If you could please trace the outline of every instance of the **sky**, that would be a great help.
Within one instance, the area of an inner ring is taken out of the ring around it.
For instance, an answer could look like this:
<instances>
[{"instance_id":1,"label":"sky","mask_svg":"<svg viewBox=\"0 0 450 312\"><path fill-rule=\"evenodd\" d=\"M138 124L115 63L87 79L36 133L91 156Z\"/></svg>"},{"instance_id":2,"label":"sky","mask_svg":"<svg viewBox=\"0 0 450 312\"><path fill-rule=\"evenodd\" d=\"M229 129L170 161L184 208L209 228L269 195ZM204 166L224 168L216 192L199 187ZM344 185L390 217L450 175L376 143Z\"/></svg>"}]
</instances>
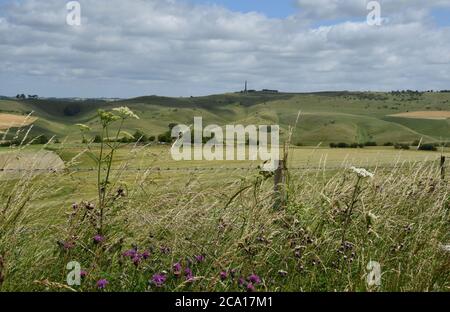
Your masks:
<instances>
[{"instance_id":1,"label":"sky","mask_svg":"<svg viewBox=\"0 0 450 312\"><path fill-rule=\"evenodd\" d=\"M238 91L242 89L246 79L252 89L270 88L288 92L302 92L338 90L371 91L450 89L450 0L380 0L381 25L369 25L367 20L369 0L109 0L79 0L81 8L81 26L67 25L67 0L0 0L0 95L12 96L18 93L33 94L49 97L132 97L145 95L192 96Z\"/></svg>"}]
</instances>

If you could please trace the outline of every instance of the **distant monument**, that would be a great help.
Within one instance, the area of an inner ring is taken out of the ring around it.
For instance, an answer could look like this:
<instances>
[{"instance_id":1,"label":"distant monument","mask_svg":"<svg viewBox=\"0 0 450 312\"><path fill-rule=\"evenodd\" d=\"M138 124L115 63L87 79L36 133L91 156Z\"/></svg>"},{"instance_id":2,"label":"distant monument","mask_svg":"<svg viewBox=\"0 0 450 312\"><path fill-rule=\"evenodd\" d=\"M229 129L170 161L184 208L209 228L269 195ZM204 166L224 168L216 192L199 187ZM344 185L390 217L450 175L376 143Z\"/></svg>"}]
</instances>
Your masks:
<instances>
[{"instance_id":1,"label":"distant monument","mask_svg":"<svg viewBox=\"0 0 450 312\"><path fill-rule=\"evenodd\" d=\"M245 84L244 93L247 94L248 92L247 85L247 81L246 79Z\"/></svg>"}]
</instances>

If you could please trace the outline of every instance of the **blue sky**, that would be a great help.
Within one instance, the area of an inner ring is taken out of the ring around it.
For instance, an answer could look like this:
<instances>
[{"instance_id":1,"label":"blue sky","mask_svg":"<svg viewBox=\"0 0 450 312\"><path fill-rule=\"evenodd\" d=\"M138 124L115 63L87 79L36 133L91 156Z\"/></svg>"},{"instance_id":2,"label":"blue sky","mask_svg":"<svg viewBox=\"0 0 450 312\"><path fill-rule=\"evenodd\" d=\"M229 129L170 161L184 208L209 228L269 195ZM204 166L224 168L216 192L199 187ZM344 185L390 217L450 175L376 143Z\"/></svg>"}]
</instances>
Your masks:
<instances>
[{"instance_id":1,"label":"blue sky","mask_svg":"<svg viewBox=\"0 0 450 312\"><path fill-rule=\"evenodd\" d=\"M263 13L269 17L279 18L283 18L296 13L297 9L294 0L186 0L193 3L212 4L217 4L225 7L233 11L248 12L254 11Z\"/></svg>"},{"instance_id":2,"label":"blue sky","mask_svg":"<svg viewBox=\"0 0 450 312\"><path fill-rule=\"evenodd\" d=\"M433 17L439 26L446 26L446 27L450 26L450 9L441 8L439 9L433 9L432 12Z\"/></svg>"}]
</instances>

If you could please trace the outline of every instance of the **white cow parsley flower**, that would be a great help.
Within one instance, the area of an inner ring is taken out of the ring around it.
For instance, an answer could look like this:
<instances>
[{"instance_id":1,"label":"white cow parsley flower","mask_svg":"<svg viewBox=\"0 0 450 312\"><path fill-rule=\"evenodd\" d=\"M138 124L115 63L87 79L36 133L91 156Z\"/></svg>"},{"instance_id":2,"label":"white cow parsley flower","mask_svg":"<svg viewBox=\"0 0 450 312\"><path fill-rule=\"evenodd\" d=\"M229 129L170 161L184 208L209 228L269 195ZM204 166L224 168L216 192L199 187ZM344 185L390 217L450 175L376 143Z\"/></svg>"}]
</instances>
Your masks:
<instances>
[{"instance_id":1,"label":"white cow parsley flower","mask_svg":"<svg viewBox=\"0 0 450 312\"><path fill-rule=\"evenodd\" d=\"M90 127L84 124L76 124L77 127L79 127L80 131L90 131L91 129Z\"/></svg>"},{"instance_id":2,"label":"white cow parsley flower","mask_svg":"<svg viewBox=\"0 0 450 312\"><path fill-rule=\"evenodd\" d=\"M124 119L128 118L139 119L139 117L127 107L125 106L122 107L114 108L113 111L117 112L120 117Z\"/></svg>"},{"instance_id":3,"label":"white cow parsley flower","mask_svg":"<svg viewBox=\"0 0 450 312\"><path fill-rule=\"evenodd\" d=\"M359 177L364 178L368 178L366 177L373 178L374 176L374 174L370 172L363 168L350 167L350 171L351 170L356 173Z\"/></svg>"}]
</instances>

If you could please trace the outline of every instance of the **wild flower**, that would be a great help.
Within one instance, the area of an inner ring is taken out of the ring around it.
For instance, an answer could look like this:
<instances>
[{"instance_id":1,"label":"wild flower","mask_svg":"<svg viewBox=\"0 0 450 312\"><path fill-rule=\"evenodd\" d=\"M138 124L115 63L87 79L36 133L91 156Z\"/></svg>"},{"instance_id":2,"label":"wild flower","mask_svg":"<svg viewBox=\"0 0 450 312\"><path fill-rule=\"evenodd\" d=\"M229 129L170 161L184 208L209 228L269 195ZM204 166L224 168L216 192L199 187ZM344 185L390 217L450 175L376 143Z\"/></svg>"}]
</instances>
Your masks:
<instances>
[{"instance_id":1,"label":"wild flower","mask_svg":"<svg viewBox=\"0 0 450 312\"><path fill-rule=\"evenodd\" d=\"M125 106L121 107L115 108L112 110L117 113L122 119L132 118L133 119L139 119L139 117L127 107Z\"/></svg>"},{"instance_id":2,"label":"wild flower","mask_svg":"<svg viewBox=\"0 0 450 312\"><path fill-rule=\"evenodd\" d=\"M246 287L248 292L255 292L255 288L253 284L252 283L248 283Z\"/></svg>"},{"instance_id":3,"label":"wild flower","mask_svg":"<svg viewBox=\"0 0 450 312\"><path fill-rule=\"evenodd\" d=\"M107 127L107 125L111 123L120 119L122 117L114 115L112 112L108 112L101 109L98 110L98 115L100 120L102 123L103 127Z\"/></svg>"},{"instance_id":4,"label":"wild flower","mask_svg":"<svg viewBox=\"0 0 450 312\"><path fill-rule=\"evenodd\" d=\"M241 286L245 285L246 283L245 279L242 277L241 276L238 280L238 285Z\"/></svg>"},{"instance_id":5,"label":"wild flower","mask_svg":"<svg viewBox=\"0 0 450 312\"><path fill-rule=\"evenodd\" d=\"M104 279L101 279L97 281L97 287L100 289L105 289L108 284L109 284L108 280Z\"/></svg>"},{"instance_id":6,"label":"wild flower","mask_svg":"<svg viewBox=\"0 0 450 312\"><path fill-rule=\"evenodd\" d=\"M145 261L146 260L150 257L150 251L147 250L142 253L142 257Z\"/></svg>"},{"instance_id":7,"label":"wild flower","mask_svg":"<svg viewBox=\"0 0 450 312\"><path fill-rule=\"evenodd\" d=\"M363 168L357 168L353 166L349 168L351 170L357 174L360 178L373 178L374 176L374 174L370 172Z\"/></svg>"},{"instance_id":8,"label":"wild flower","mask_svg":"<svg viewBox=\"0 0 450 312\"><path fill-rule=\"evenodd\" d=\"M94 243L97 243L98 244L104 241L104 237L98 234L94 236L93 239Z\"/></svg>"},{"instance_id":9,"label":"wild flower","mask_svg":"<svg viewBox=\"0 0 450 312\"><path fill-rule=\"evenodd\" d=\"M91 130L92 129L88 126L84 124L76 124L76 126L81 130L79 131L86 132L87 132Z\"/></svg>"},{"instance_id":10,"label":"wild flower","mask_svg":"<svg viewBox=\"0 0 450 312\"><path fill-rule=\"evenodd\" d=\"M137 253L132 259L133 264L136 266L138 266L140 264L142 257L143 256Z\"/></svg>"},{"instance_id":11,"label":"wild flower","mask_svg":"<svg viewBox=\"0 0 450 312\"><path fill-rule=\"evenodd\" d=\"M248 281L253 284L256 285L262 282L261 281L261 280L259 276L255 274L251 274L248 278Z\"/></svg>"},{"instance_id":12,"label":"wild flower","mask_svg":"<svg viewBox=\"0 0 450 312\"><path fill-rule=\"evenodd\" d=\"M80 271L80 276L81 278L85 278L87 275L87 271L83 270Z\"/></svg>"},{"instance_id":13,"label":"wild flower","mask_svg":"<svg viewBox=\"0 0 450 312\"><path fill-rule=\"evenodd\" d=\"M165 274L163 273L159 273L152 276L151 282L158 287L162 287L166 281L167 278Z\"/></svg>"},{"instance_id":14,"label":"wild flower","mask_svg":"<svg viewBox=\"0 0 450 312\"><path fill-rule=\"evenodd\" d=\"M136 256L137 252L137 250L135 249L132 249L128 250L122 253L122 256L126 257L133 258Z\"/></svg>"},{"instance_id":15,"label":"wild flower","mask_svg":"<svg viewBox=\"0 0 450 312\"><path fill-rule=\"evenodd\" d=\"M181 275L182 267L180 263L178 262L174 264L173 265L172 267L173 273L176 277L179 277Z\"/></svg>"},{"instance_id":16,"label":"wild flower","mask_svg":"<svg viewBox=\"0 0 450 312\"><path fill-rule=\"evenodd\" d=\"M199 263L204 262L205 260L205 256L203 255L199 255L195 256L196 261Z\"/></svg>"},{"instance_id":17,"label":"wild flower","mask_svg":"<svg viewBox=\"0 0 450 312\"><path fill-rule=\"evenodd\" d=\"M221 280L223 280L227 279L228 275L229 274L225 271L221 271L219 275Z\"/></svg>"},{"instance_id":18,"label":"wild flower","mask_svg":"<svg viewBox=\"0 0 450 312\"><path fill-rule=\"evenodd\" d=\"M184 270L185 277L188 282L190 282L194 280L194 278L192 270L189 267Z\"/></svg>"}]
</instances>

